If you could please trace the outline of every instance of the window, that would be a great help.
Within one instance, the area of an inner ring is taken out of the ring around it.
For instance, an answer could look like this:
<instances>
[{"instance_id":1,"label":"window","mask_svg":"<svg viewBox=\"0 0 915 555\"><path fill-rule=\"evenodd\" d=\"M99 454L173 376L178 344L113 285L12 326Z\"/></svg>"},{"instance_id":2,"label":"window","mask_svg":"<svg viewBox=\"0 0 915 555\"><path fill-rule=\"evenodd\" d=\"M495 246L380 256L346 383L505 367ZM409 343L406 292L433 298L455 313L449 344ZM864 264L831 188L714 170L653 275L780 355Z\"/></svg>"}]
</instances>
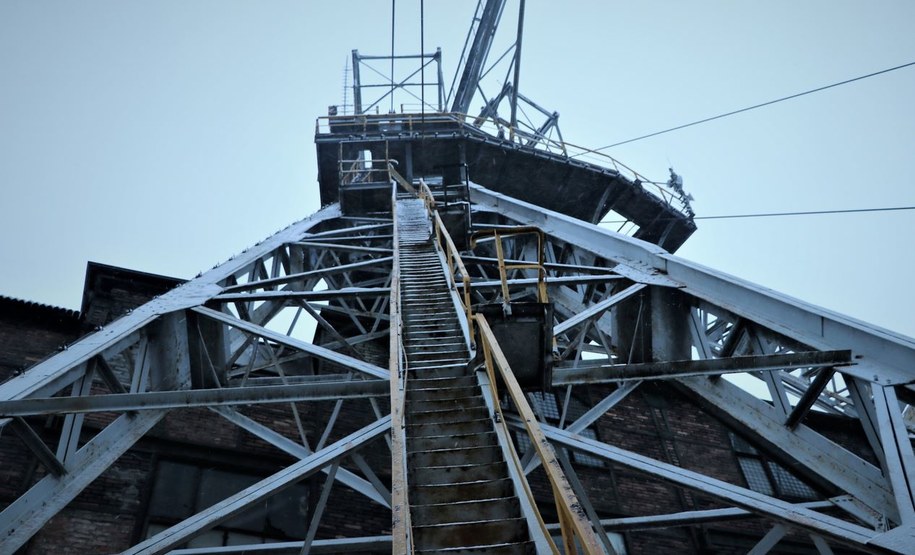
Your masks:
<instances>
[{"instance_id":1,"label":"window","mask_svg":"<svg viewBox=\"0 0 915 555\"><path fill-rule=\"evenodd\" d=\"M730 434L732 446L737 457L737 461L750 489L766 495L782 498L800 500L809 500L821 498L816 492L779 464L768 459L744 439L732 433Z\"/></svg>"},{"instance_id":2,"label":"window","mask_svg":"<svg viewBox=\"0 0 915 555\"><path fill-rule=\"evenodd\" d=\"M148 523L146 537L150 537L194 514L252 485L260 480L259 476L216 468L205 468L178 462L163 460L158 463L152 492L148 508ZM296 484L268 498L265 502L238 515L190 541L186 547L206 547L261 543L265 540L281 540L304 539L309 508L309 488L302 484Z\"/></svg>"},{"instance_id":3,"label":"window","mask_svg":"<svg viewBox=\"0 0 915 555\"><path fill-rule=\"evenodd\" d=\"M555 395L551 392L529 392L527 396L534 413L548 424L558 427L561 419L562 409ZM598 468L604 468L603 460L585 453L580 453L569 450L568 453L570 460L580 465ZM586 412L587 408L578 400L570 395L566 409L565 425L573 422ZM523 455L533 446L526 434L522 432L515 435L519 454ZM596 431L591 428L586 428L578 434L588 439L599 440Z\"/></svg>"}]
</instances>

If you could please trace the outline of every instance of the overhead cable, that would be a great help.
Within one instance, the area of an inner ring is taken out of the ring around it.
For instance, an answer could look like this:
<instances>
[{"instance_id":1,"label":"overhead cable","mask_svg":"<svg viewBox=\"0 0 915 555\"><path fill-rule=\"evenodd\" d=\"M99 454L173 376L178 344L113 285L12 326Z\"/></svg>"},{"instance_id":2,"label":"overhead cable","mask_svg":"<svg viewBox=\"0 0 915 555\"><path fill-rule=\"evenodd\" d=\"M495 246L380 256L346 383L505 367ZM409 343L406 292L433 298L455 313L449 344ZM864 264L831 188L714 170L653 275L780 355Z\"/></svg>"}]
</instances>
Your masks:
<instances>
[{"instance_id":1,"label":"overhead cable","mask_svg":"<svg viewBox=\"0 0 915 555\"><path fill-rule=\"evenodd\" d=\"M894 71L915 65L915 61L908 63L835 83L762 103L684 124L619 142L595 149L588 152L597 152L663 134L734 115L785 101L865 79Z\"/></svg>"},{"instance_id":2,"label":"overhead cable","mask_svg":"<svg viewBox=\"0 0 915 555\"><path fill-rule=\"evenodd\" d=\"M839 214L855 213L878 212L915 210L915 206L903 206L899 207L887 207L832 210L808 211L747 214L724 215L702 216L696 216L692 219L698 220L733 219L750 218L771 217L794 216L816 215ZM625 223L625 220L603 220L599 223Z\"/></svg>"}]
</instances>

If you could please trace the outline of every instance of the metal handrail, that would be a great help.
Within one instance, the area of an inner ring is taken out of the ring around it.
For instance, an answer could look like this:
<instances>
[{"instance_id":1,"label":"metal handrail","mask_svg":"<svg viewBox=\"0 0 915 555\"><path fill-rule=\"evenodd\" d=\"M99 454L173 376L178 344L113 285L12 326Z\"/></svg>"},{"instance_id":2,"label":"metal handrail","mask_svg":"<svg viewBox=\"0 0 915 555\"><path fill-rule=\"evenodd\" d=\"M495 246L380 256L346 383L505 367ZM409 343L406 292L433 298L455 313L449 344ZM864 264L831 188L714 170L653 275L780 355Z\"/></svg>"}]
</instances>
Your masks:
<instances>
[{"instance_id":1,"label":"metal handrail","mask_svg":"<svg viewBox=\"0 0 915 555\"><path fill-rule=\"evenodd\" d=\"M475 337L470 291L470 276L450 235L447 231L437 211L433 211L435 226L436 239L441 249L445 252L448 269L451 273L451 284L455 292L461 300L465 313L468 325L468 334L472 345ZM458 291L457 284L457 273L461 274L462 291Z\"/></svg>"},{"instance_id":2,"label":"metal handrail","mask_svg":"<svg viewBox=\"0 0 915 555\"><path fill-rule=\"evenodd\" d=\"M554 450L546 438L513 373L508 362L484 316L478 313L474 317L480 333L482 350L490 388L498 419L504 425L505 421L502 411L496 376L497 369L507 391L522 420L531 442L551 484L564 545L564 553L577 553L576 540L587 555L605 553L590 523L580 511L575 509L580 504L557 459ZM548 533L546 534L555 553L559 552ZM542 527L546 529L538 510L537 516ZM526 492L533 504L532 494L526 486Z\"/></svg>"},{"instance_id":3,"label":"metal handrail","mask_svg":"<svg viewBox=\"0 0 915 555\"><path fill-rule=\"evenodd\" d=\"M605 153L562 140L557 141L549 137L533 137L522 129L512 128L508 122L492 117L482 118L456 112L446 112L432 113L373 114L324 116L317 118L315 128L316 135L329 133L333 123L352 126L354 130L365 134L371 125L388 122L396 119L403 131L413 132L416 127L439 123L450 123L470 125L497 137L505 134L506 129L509 135L528 139L537 138L534 146L541 145L549 152L571 159L577 159L585 164L613 170L640 184L644 187L651 186L651 190L645 189L669 206L688 216L689 202L684 196L667 188L664 182L649 179L620 161Z\"/></svg>"},{"instance_id":4,"label":"metal handrail","mask_svg":"<svg viewBox=\"0 0 915 555\"><path fill-rule=\"evenodd\" d=\"M471 246L474 247L480 238L490 237L494 239L498 263L503 299L503 304L506 314L510 314L510 293L508 287L508 270L521 269L527 269L538 270L538 300L542 303L549 302L546 285L545 254L545 235L540 228L533 226L516 226L507 228L493 228L475 232L471 237ZM502 239L509 237L529 234L534 235L538 242L537 249L538 259L536 263L515 263L507 264L505 260Z\"/></svg>"},{"instance_id":5,"label":"metal handrail","mask_svg":"<svg viewBox=\"0 0 915 555\"><path fill-rule=\"evenodd\" d=\"M405 406L407 370L403 355L402 327L403 327L400 303L400 274L398 261L399 251L399 235L396 210L397 183L392 180L392 204L394 260L390 291L389 370L390 374L392 454L392 482L391 486L392 504L392 541L393 553L413 553L412 522L408 494L408 473L405 428Z\"/></svg>"},{"instance_id":6,"label":"metal handrail","mask_svg":"<svg viewBox=\"0 0 915 555\"><path fill-rule=\"evenodd\" d=\"M436 203L432 191L424 181L420 179L418 190L397 172L393 165L388 162L388 170L394 183L400 186L418 198L424 201L426 208L433 220L436 242L445 255L448 268L451 274L451 286L460 299L465 312L468 326L468 334L471 350L474 336L470 295L470 276L464 265L457 248L435 208ZM460 273L463 290L463 295L457 286L457 273Z\"/></svg>"}]
</instances>

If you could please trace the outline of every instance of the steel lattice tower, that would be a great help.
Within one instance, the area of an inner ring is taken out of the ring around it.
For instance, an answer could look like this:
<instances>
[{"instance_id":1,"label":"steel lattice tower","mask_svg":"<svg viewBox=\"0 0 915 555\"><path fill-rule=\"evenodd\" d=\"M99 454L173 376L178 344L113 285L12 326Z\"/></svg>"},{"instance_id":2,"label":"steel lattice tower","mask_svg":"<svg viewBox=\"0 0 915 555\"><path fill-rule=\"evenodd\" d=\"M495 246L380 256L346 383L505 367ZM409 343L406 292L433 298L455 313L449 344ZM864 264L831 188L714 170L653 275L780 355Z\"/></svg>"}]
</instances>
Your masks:
<instances>
[{"instance_id":1,"label":"steel lattice tower","mask_svg":"<svg viewBox=\"0 0 915 555\"><path fill-rule=\"evenodd\" d=\"M789 534L821 553L845 550L873 553L915 553L915 457L904 415L915 396L915 341L786 297L672 255L695 229L690 206L676 180L655 188L609 159L603 164L581 161L558 134L558 114L541 109L547 122L532 130L498 114L501 103L531 102L509 83L475 116L467 116L505 2L491 1L479 7L457 93L446 99L439 69L430 110L375 115L358 70L370 58L353 52L354 109L319 119L316 137L322 209L128 314L0 385L0 424L25 443L42 466L43 477L0 513L1 552L17 550L149 432L190 408L202 408L295 460L283 469L139 542L124 553L239 553L242 548L225 547L180 551L180 546L305 480L322 484L303 541L249 546L250 553L359 552L545 553L576 544L582 552L618 552L608 533L680 526L699 537L706 526L752 518L763 524L750 553L767 553ZM822 493L821 500L800 503L729 482L684 461L674 447L653 458L588 432L642 388L659 383L683 396ZM604 518L595 507L599 491L577 475L581 461L593 459L676 487L685 510ZM390 511L392 533L345 539L315 537L330 494L346 487L363 500L367 511ZM868 453L856 453L807 422L813 411L834 414L862 428ZM763 385L772 401L755 397L722 376L734 374ZM611 210L629 222L628 235L596 226ZM473 497L468 484L499 479L505 491ZM59 418L51 440L35 431L41 415ZM430 487L458 484L459 502ZM553 488L549 503L525 478ZM441 61L438 52L416 56L422 66ZM543 403L543 391L555 392L556 408ZM453 478L485 467L493 475ZM267 419L261 407L276 408Z\"/></svg>"}]
</instances>

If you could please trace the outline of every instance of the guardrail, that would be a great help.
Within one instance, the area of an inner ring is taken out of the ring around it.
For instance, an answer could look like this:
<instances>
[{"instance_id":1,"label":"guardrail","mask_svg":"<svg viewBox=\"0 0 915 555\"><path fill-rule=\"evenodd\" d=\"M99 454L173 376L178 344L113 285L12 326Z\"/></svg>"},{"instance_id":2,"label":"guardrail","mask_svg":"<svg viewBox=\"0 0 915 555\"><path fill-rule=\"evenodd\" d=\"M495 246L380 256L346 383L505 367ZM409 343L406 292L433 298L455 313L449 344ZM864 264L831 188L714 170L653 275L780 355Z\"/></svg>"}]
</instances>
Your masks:
<instances>
[{"instance_id":1,"label":"guardrail","mask_svg":"<svg viewBox=\"0 0 915 555\"><path fill-rule=\"evenodd\" d=\"M408 473L405 428L405 408L408 368L404 353L402 338L403 325L400 302L400 276L398 260L399 254L397 216L396 212L397 182L392 180L392 202L394 262L392 272L389 309L390 313L389 363L391 404L392 466L392 541L393 553L413 553L412 524L408 493Z\"/></svg>"},{"instance_id":2,"label":"guardrail","mask_svg":"<svg viewBox=\"0 0 915 555\"><path fill-rule=\"evenodd\" d=\"M475 336L474 327L479 331L482 353L496 412L495 419L504 429L504 437L510 437L501 408L496 371L500 375L513 404L520 414L552 487L565 553L578 553L580 548L587 555L604 553L595 532L581 511L576 509L580 505L514 375L506 358L484 316L473 313L470 298L470 276L435 207L435 201L429 188L421 179L418 189L404 179L392 165L388 164L392 187L392 215L394 219L394 267L392 275L390 310L391 314L390 355L392 424L392 451L401 455L392 457L392 499L393 519L392 540L394 553L413 553L411 522L407 491L408 481L404 414L408 367L403 359L402 326L399 292L399 268L397 262L399 254L396 206L398 186L423 200L433 219L437 244L445 254L448 267L452 274L451 284L461 299L467 318L471 338ZM500 259L500 271L507 300L506 269L539 269L539 293L542 302L546 302L543 232L535 226L508 230L493 230ZM538 264L506 264L501 250L501 237L532 233L538 236ZM521 495L525 495L535 511L537 521L554 554L558 555L560 551L553 541L541 516L513 445L509 445L513 465L519 469ZM463 291L457 291L457 274L463 283Z\"/></svg>"},{"instance_id":3,"label":"guardrail","mask_svg":"<svg viewBox=\"0 0 915 555\"><path fill-rule=\"evenodd\" d=\"M557 511L564 547L563 553L579 553L576 542L586 554L602 554L604 551L597 536L590 523L580 509L576 509L580 504L562 470L551 445L546 438L513 373L508 362L484 316L479 314L474 316L480 334L482 351L492 397L499 425L503 426L508 437L508 430L499 400L501 396L497 386L496 371L499 372L509 396L521 417L532 444L550 482ZM522 471L520 474L524 483L525 493L535 507L534 499ZM549 534L544 534L549 540L554 553L560 553ZM520 465L518 456L513 446L510 447L514 457L513 463ZM546 527L538 510L537 518L545 533Z\"/></svg>"},{"instance_id":4,"label":"guardrail","mask_svg":"<svg viewBox=\"0 0 915 555\"><path fill-rule=\"evenodd\" d=\"M542 303L548 303L548 298L546 284L545 255L545 235L540 228L533 226L516 226L508 228L494 228L475 232L471 237L471 246L474 247L481 238L493 237L498 261L504 309L507 315L511 313L509 304L511 299L508 287L508 270L525 269L537 270L538 274L538 300ZM525 235L534 235L537 240L537 250L538 258L537 263L515 262L508 264L505 260L502 239Z\"/></svg>"},{"instance_id":5,"label":"guardrail","mask_svg":"<svg viewBox=\"0 0 915 555\"><path fill-rule=\"evenodd\" d=\"M469 341L472 351L475 336L470 293L470 276L450 235L447 231L437 211L433 211L436 240L445 254L447 266L451 274L451 286L460 299L465 312L468 328ZM457 289L457 275L460 274L462 286L462 291Z\"/></svg>"},{"instance_id":6,"label":"guardrail","mask_svg":"<svg viewBox=\"0 0 915 555\"><path fill-rule=\"evenodd\" d=\"M460 129L466 125L480 130L487 135L509 142L514 142L601 169L611 169L643 188L669 206L687 216L691 215L692 211L689 201L684 195L668 187L667 182L650 179L606 153L580 146L569 142L531 134L522 129L513 129L505 121L493 118L483 118L455 112L371 114L324 116L317 118L315 126L316 135L344 132L363 134L374 132L391 133L428 131L430 127L440 126L449 129Z\"/></svg>"}]
</instances>

